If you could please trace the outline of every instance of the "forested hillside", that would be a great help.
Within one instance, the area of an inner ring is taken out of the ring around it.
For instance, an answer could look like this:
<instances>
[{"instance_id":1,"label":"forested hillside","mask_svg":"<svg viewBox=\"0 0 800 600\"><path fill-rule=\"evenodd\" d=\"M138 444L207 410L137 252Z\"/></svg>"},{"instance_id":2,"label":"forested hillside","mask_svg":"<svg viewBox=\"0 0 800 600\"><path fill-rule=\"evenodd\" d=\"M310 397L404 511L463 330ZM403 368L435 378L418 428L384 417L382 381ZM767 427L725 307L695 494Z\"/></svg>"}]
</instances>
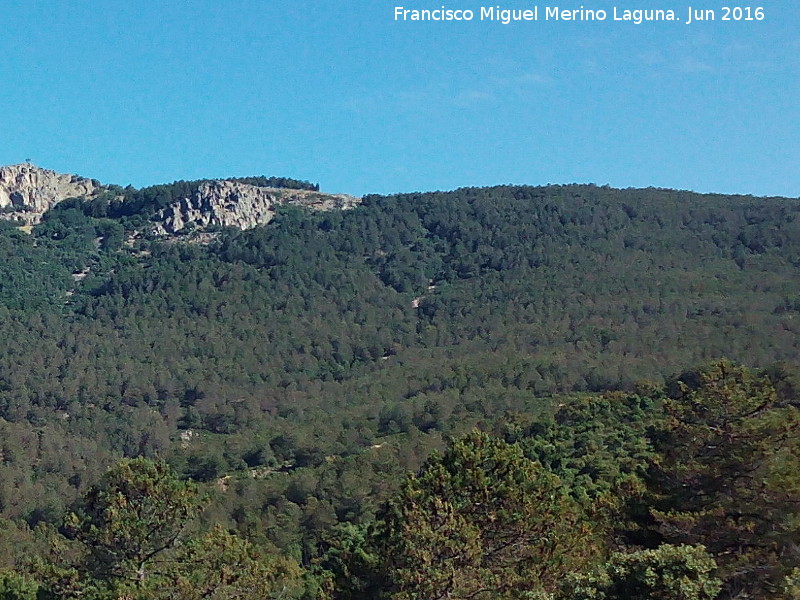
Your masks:
<instances>
[{"instance_id":1,"label":"forested hillside","mask_svg":"<svg viewBox=\"0 0 800 600\"><path fill-rule=\"evenodd\" d=\"M800 199L707 195L658 189L618 190L593 186L503 187L367 198L356 209L318 213L287 206L265 227L159 239L142 227L152 213L183 192L179 185L112 191L88 201L73 198L56 205L30 233L0 220L0 598L394 598L759 598L800 598L799 511ZM271 184L319 189L304 182L270 178Z\"/></svg>"}]
</instances>

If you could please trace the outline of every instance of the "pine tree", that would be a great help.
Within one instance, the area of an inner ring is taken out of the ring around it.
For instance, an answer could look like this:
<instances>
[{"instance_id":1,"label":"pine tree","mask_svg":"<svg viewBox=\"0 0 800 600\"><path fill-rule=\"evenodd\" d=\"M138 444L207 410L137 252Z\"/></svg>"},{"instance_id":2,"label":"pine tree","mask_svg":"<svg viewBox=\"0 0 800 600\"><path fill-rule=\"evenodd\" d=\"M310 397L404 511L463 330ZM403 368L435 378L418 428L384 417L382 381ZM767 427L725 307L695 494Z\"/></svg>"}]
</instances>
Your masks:
<instances>
[{"instance_id":1,"label":"pine tree","mask_svg":"<svg viewBox=\"0 0 800 600\"><path fill-rule=\"evenodd\" d=\"M666 408L669 418L665 427L655 435L656 447L660 455L652 471L651 486L654 494L652 514L658 534L667 543L704 544L718 561L727 594L759 597L777 593L783 579L797 562L795 545L800 536L800 448L796 435L800 429L800 410L789 402L781 401L770 381L752 370L722 361L701 372L687 375L676 381Z\"/></svg>"},{"instance_id":2,"label":"pine tree","mask_svg":"<svg viewBox=\"0 0 800 600\"><path fill-rule=\"evenodd\" d=\"M571 498L557 477L523 455L519 447L475 431L462 439L454 441L444 454L432 456L419 475L409 478L398 495L386 505L374 535L379 568L384 575L384 597L400 600L432 600L440 598L510 598L525 591L552 590L565 572L583 563L593 548L593 531L576 502Z\"/></svg>"}]
</instances>

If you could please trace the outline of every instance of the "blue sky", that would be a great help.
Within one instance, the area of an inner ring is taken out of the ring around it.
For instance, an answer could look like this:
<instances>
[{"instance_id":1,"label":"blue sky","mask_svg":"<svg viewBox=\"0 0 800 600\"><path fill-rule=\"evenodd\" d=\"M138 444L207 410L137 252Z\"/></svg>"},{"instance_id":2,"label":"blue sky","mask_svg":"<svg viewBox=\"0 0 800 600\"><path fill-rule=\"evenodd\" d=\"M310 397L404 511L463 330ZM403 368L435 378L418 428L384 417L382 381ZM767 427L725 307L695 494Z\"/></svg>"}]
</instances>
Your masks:
<instances>
[{"instance_id":1,"label":"blue sky","mask_svg":"<svg viewBox=\"0 0 800 600\"><path fill-rule=\"evenodd\" d=\"M794 0L763 0L766 18L762 22L647 23L592 22L468 23L395 22L393 8L478 8L491 2L350 0L226 1L4 0L0 54L0 165L31 160L41 166L135 187L181 179L266 174L319 181L323 190L356 194L434 190L477 185L591 182L619 187L655 186L718 192L800 196L800 4ZM722 4L695 0L586 2L508 2L503 8L559 6L565 8L672 8L683 21L689 7L714 9L719 20Z\"/></svg>"}]
</instances>

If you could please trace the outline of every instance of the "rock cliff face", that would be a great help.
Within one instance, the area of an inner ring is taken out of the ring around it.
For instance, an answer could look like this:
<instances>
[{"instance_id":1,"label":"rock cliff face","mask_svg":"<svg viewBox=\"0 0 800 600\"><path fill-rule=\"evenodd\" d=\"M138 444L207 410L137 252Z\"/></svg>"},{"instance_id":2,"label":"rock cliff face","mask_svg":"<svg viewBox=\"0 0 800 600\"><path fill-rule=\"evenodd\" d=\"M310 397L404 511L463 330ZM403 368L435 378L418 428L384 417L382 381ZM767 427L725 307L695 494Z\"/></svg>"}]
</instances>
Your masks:
<instances>
[{"instance_id":1,"label":"rock cliff face","mask_svg":"<svg viewBox=\"0 0 800 600\"><path fill-rule=\"evenodd\" d=\"M269 222L274 216L279 205L286 204L303 206L316 210L349 209L360 203L361 199L345 195L333 195L305 190L261 187L234 181L221 180L203 183L189 196L158 212L155 217L154 232L163 235L175 234L193 229L204 229L208 227L231 226L243 229L248 229Z\"/></svg>"},{"instance_id":2,"label":"rock cliff face","mask_svg":"<svg viewBox=\"0 0 800 600\"><path fill-rule=\"evenodd\" d=\"M349 209L361 202L359 198L343 195L332 195L308 190L262 187L231 180L215 180L201 183L191 193L156 213L152 218L154 232L163 236L216 227L233 227L247 229L269 222L274 216L279 205L287 204L303 206L316 210ZM44 169L28 164L0 167L0 218L22 221L26 226L41 222L42 215L58 203L70 197L91 198L108 189L94 180Z\"/></svg>"},{"instance_id":3,"label":"rock cliff face","mask_svg":"<svg viewBox=\"0 0 800 600\"><path fill-rule=\"evenodd\" d=\"M0 167L0 218L20 220L29 225L38 223L45 212L64 199L72 197L91 197L104 189L99 182L74 175L62 174L27 164Z\"/></svg>"}]
</instances>

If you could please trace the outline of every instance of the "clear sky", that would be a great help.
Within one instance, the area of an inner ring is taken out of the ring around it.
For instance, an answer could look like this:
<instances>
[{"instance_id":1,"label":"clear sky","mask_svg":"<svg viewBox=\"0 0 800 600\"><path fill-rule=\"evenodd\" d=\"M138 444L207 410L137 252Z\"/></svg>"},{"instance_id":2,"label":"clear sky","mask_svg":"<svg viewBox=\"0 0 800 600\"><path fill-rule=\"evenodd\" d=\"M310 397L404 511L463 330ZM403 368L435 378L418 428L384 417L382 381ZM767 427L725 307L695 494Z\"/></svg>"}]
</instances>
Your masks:
<instances>
[{"instance_id":1,"label":"clear sky","mask_svg":"<svg viewBox=\"0 0 800 600\"><path fill-rule=\"evenodd\" d=\"M501 8L581 8L609 11L606 21L550 22L499 23L474 20L470 22L401 22L394 19L395 5L411 9L479 9L492 3L432 0L172 0L3 0L0 47L0 165L30 160L39 166L136 187L180 179L256 175L290 176L319 182L325 191L357 194L431 190L510 183L531 184L591 182L619 187L667 187L715 192L800 196L800 1L762 0L764 21L721 22L723 2L697 0L546 2L508 2ZM634 23L612 21L612 8L673 9L681 22ZM716 21L686 24L689 7L715 10Z\"/></svg>"}]
</instances>

